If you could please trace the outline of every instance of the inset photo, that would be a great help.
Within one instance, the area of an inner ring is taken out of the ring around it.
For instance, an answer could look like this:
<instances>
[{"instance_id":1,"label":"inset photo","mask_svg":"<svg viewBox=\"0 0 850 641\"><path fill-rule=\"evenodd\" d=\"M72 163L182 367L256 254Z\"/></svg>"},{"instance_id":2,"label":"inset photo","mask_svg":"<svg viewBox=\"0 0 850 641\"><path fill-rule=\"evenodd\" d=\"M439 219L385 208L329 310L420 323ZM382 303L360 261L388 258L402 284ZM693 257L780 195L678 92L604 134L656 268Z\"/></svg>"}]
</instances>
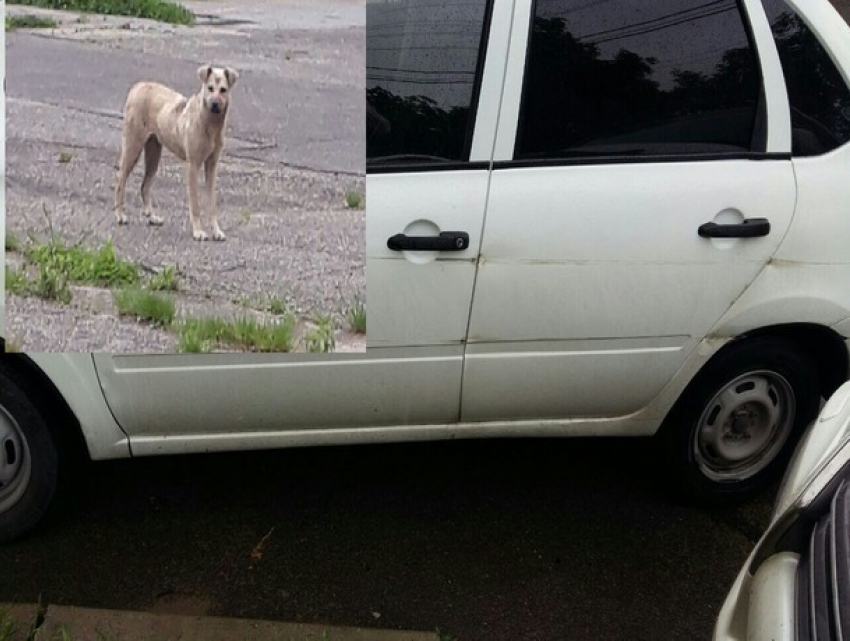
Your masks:
<instances>
[{"instance_id":1,"label":"inset photo","mask_svg":"<svg viewBox=\"0 0 850 641\"><path fill-rule=\"evenodd\" d=\"M6 2L5 346L7 351L144 353L211 352L359 352L366 349L365 208L365 2L360 0L21 0Z\"/></svg>"}]
</instances>

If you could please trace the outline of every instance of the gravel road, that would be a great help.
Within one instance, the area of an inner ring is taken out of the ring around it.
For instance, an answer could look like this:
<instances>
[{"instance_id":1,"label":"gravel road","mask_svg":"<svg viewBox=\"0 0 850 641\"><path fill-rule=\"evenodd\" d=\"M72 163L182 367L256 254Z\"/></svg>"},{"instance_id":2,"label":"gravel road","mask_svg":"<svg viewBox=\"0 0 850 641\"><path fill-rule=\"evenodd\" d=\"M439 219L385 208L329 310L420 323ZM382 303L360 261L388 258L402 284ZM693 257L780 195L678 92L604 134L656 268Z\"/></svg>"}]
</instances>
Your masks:
<instances>
[{"instance_id":1,"label":"gravel road","mask_svg":"<svg viewBox=\"0 0 850 641\"><path fill-rule=\"evenodd\" d=\"M96 249L111 241L120 257L141 264L147 274L173 265L179 272L182 288L176 295L179 315L270 316L259 310L273 296L299 317L299 332L318 314L334 314L338 351L365 350L365 339L349 332L344 311L365 298L365 209L346 207L347 193L365 194L364 101L365 12L361 0L254 0L225 2L204 0L183 3L198 15L197 25L182 28L146 20L34 10L10 5L7 13L45 13L61 23L56 29L7 32L7 231L23 246L29 237L45 243L50 227L63 242ZM165 151L154 188L155 203L166 224L159 228L147 225L141 214L141 166L137 166L127 188L128 227L116 227L112 202L121 131L121 110L129 87L140 79L153 79L189 94L198 90L196 67L207 62L238 69L218 183L220 222L228 238L223 244L191 240L182 163ZM11 295L7 298L7 337L17 348L32 351L175 351L175 333L116 316L109 291L76 287L70 305ZM7 252L6 265L21 266L21 252Z\"/></svg>"}]
</instances>

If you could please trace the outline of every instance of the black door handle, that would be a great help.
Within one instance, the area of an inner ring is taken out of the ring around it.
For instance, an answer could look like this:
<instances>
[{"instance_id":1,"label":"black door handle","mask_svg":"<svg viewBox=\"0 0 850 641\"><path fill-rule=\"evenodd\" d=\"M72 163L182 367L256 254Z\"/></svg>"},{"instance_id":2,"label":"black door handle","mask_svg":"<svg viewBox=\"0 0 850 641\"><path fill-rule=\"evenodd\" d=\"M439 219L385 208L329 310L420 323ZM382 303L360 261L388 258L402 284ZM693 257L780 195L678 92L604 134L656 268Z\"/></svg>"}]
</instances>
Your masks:
<instances>
[{"instance_id":1,"label":"black door handle","mask_svg":"<svg viewBox=\"0 0 850 641\"><path fill-rule=\"evenodd\" d=\"M698 228L698 233L700 237L709 238L747 238L765 236L769 234L770 230L770 224L767 218L754 218L747 219L737 224L719 224L712 222L705 223Z\"/></svg>"},{"instance_id":2,"label":"black door handle","mask_svg":"<svg viewBox=\"0 0 850 641\"><path fill-rule=\"evenodd\" d=\"M397 234L387 239L387 246L390 250L397 251L463 251L469 247L469 234L465 232L447 232L442 232L437 236L407 236L403 234Z\"/></svg>"}]
</instances>

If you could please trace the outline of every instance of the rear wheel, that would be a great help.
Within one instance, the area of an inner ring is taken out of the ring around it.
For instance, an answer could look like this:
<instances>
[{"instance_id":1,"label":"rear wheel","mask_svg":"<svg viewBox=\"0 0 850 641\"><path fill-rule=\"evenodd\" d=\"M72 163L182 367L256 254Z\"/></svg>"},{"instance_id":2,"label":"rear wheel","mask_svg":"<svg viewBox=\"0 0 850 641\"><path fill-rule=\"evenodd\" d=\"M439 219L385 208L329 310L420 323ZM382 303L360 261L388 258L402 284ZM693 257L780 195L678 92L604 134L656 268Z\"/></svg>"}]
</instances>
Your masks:
<instances>
[{"instance_id":1,"label":"rear wheel","mask_svg":"<svg viewBox=\"0 0 850 641\"><path fill-rule=\"evenodd\" d=\"M55 441L41 416L23 390L18 387L6 371L0 368L0 543L16 538L29 530L46 514L56 491L59 467Z\"/></svg>"},{"instance_id":2,"label":"rear wheel","mask_svg":"<svg viewBox=\"0 0 850 641\"><path fill-rule=\"evenodd\" d=\"M677 481L686 494L713 504L745 498L761 490L781 473L801 433L816 415L820 401L817 372L810 358L795 346L785 341L772 338L758 338L733 346L710 362L688 387L663 424L659 434Z\"/></svg>"}]
</instances>

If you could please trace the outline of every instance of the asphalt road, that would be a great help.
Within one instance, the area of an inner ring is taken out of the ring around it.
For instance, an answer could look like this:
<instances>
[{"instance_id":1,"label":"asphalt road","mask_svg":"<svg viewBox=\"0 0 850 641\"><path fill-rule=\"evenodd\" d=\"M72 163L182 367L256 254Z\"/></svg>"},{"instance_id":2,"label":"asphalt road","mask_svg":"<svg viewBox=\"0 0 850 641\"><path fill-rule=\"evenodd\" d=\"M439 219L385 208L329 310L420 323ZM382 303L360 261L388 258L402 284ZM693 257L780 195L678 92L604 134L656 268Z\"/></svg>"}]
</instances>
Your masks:
<instances>
[{"instance_id":1,"label":"asphalt road","mask_svg":"<svg viewBox=\"0 0 850 641\"><path fill-rule=\"evenodd\" d=\"M21 242L33 235L44 243L52 231L64 242L96 249L111 240L119 255L155 271L170 265L179 269L185 289L176 296L182 314L240 316L246 307L258 314L265 300L275 297L305 321L319 314L334 314L342 330L345 309L365 299L365 211L345 208L347 192L365 193L364 103L365 10L358 0L247 0L243 2L187 2L201 16L196 27L176 27L146 20L52 12L61 28L7 33L7 229ZM165 225L159 228L148 226L140 213L141 166L128 181L127 210L132 224L119 228L115 223L112 208L123 104L130 85L142 79L161 81L188 95L198 90L197 67L207 62L235 67L241 74L232 94L225 151L218 180L220 220L228 239L225 243L199 243L190 239L183 164L166 151L153 193ZM36 351L174 351L173 335L115 317L108 292L78 290L70 306L11 296L7 304L8 337L21 349ZM11 265L20 265L21 255L12 253ZM30 8L12 7L9 11L32 12Z\"/></svg>"},{"instance_id":2,"label":"asphalt road","mask_svg":"<svg viewBox=\"0 0 850 641\"><path fill-rule=\"evenodd\" d=\"M459 641L494 639L707 639L727 590L769 518L771 493L738 508L710 511L680 503L665 488L647 440L597 439L593 440L456 442L295 450L276 452L139 460L96 464L86 483L71 488L78 498L31 537L0 549L0 600L49 603L388 628L444 631Z\"/></svg>"}]
</instances>

